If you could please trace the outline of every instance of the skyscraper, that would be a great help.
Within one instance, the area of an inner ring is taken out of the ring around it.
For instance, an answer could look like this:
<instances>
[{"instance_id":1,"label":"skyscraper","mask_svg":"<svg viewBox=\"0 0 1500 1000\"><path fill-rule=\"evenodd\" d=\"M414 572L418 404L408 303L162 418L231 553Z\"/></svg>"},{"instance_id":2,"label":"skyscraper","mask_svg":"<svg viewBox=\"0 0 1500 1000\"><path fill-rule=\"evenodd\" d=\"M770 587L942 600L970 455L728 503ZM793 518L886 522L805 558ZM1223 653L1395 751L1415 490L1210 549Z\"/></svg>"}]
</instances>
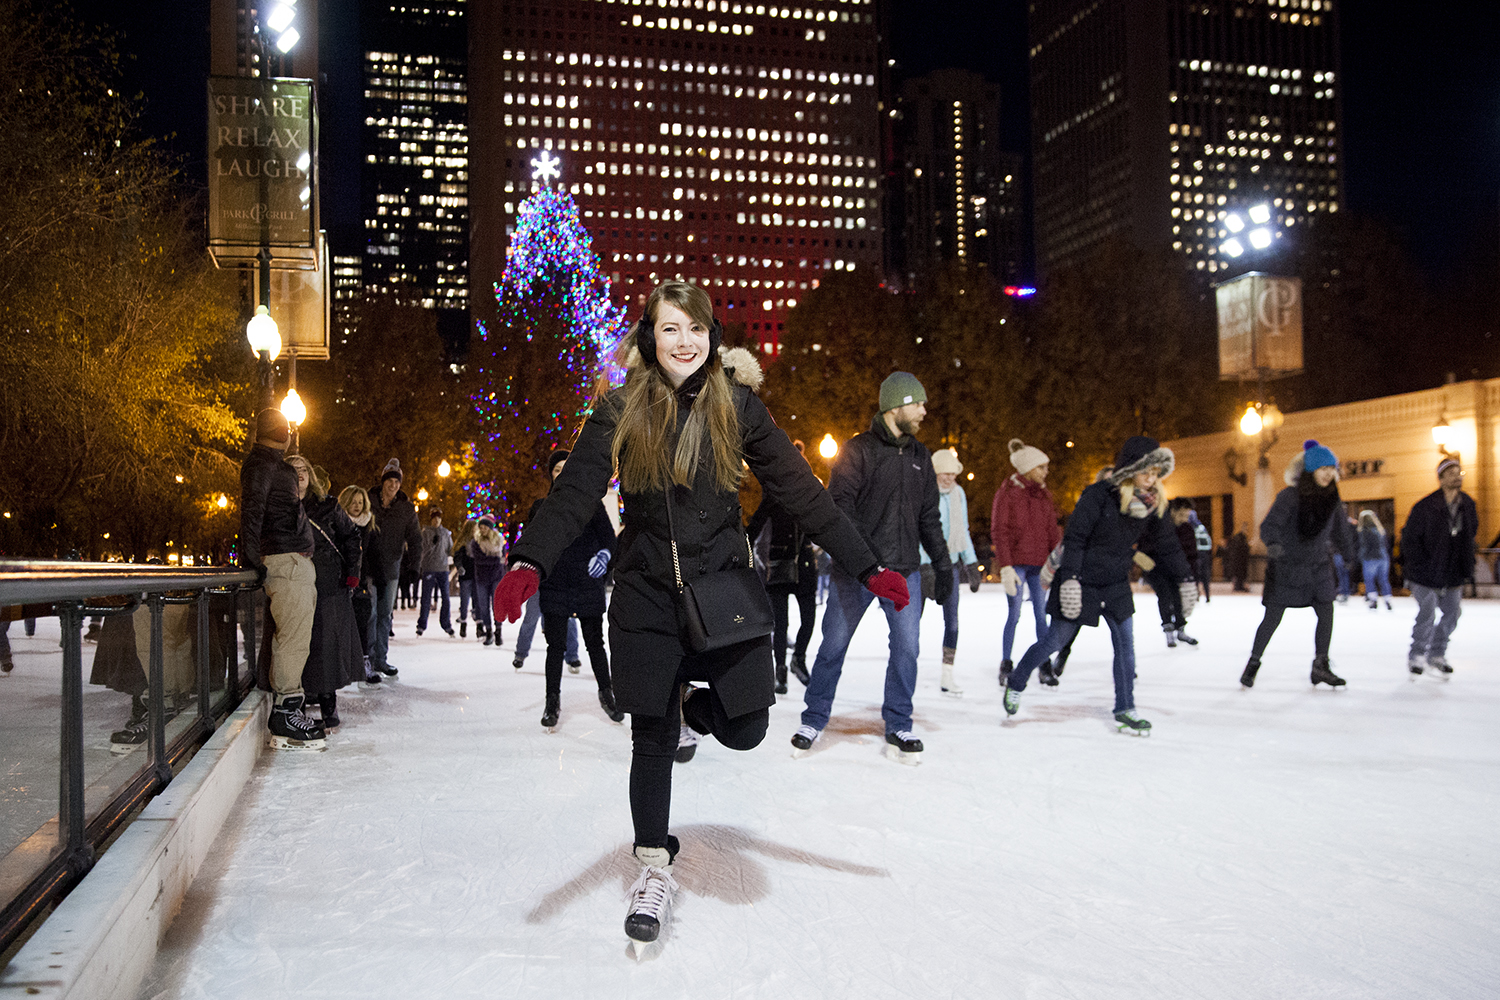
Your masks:
<instances>
[{"instance_id":1,"label":"skyscraper","mask_svg":"<svg viewBox=\"0 0 1500 1000\"><path fill-rule=\"evenodd\" d=\"M616 292L637 308L657 281L677 276L703 286L728 324L743 323L750 340L774 351L785 312L828 272L880 267L878 48L873 0L804 0L795 8L713 0L559 0L542 7L496 0L471 3L470 109L476 182L472 210L472 285L489 290L504 270L506 239L525 196L553 177L572 193Z\"/></svg>"},{"instance_id":2,"label":"skyscraper","mask_svg":"<svg viewBox=\"0 0 1500 1000\"><path fill-rule=\"evenodd\" d=\"M1033 0L1030 27L1036 250L1039 270L1073 262L1106 237L1123 236L1142 248L1171 247L1198 270L1211 274L1231 266L1220 246L1230 234L1224 220L1233 211L1269 203L1276 238L1340 208L1342 184L1338 145L1340 108L1337 0Z\"/></svg>"},{"instance_id":3,"label":"skyscraper","mask_svg":"<svg viewBox=\"0 0 1500 1000\"><path fill-rule=\"evenodd\" d=\"M365 77L364 160L361 172L361 199L365 230L362 278L366 293L438 311L440 333L450 348L463 344L468 322L469 155L467 97L468 39L464 0L449 0L413 5L397 0L365 0L361 12L361 37Z\"/></svg>"},{"instance_id":4,"label":"skyscraper","mask_svg":"<svg viewBox=\"0 0 1500 1000\"><path fill-rule=\"evenodd\" d=\"M1020 156L1003 152L999 146L1000 90L976 74L963 70L947 69L907 81L901 88L895 132L898 166L893 178L890 236L892 265L907 286L951 261L983 265L1000 281L1018 281L1021 249Z\"/></svg>"}]
</instances>

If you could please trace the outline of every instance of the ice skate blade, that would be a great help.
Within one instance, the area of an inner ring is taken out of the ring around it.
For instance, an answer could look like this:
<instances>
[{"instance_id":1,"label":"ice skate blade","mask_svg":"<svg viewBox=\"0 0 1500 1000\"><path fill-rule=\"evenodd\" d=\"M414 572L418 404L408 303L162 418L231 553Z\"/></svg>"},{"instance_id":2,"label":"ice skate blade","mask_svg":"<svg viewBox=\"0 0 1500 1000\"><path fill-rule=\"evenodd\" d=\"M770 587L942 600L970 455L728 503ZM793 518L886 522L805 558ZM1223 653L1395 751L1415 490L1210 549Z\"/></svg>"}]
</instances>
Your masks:
<instances>
[{"instance_id":1,"label":"ice skate blade","mask_svg":"<svg viewBox=\"0 0 1500 1000\"><path fill-rule=\"evenodd\" d=\"M1148 738L1151 733L1151 729L1137 730L1125 725L1117 725L1117 731L1130 736L1138 738Z\"/></svg>"},{"instance_id":2,"label":"ice skate blade","mask_svg":"<svg viewBox=\"0 0 1500 1000\"><path fill-rule=\"evenodd\" d=\"M130 744L116 743L112 742L110 745L110 753L116 756L123 756L132 752L145 744Z\"/></svg>"},{"instance_id":3,"label":"ice skate blade","mask_svg":"<svg viewBox=\"0 0 1500 1000\"><path fill-rule=\"evenodd\" d=\"M906 753L893 744L887 744L885 748L885 756L894 761L909 766L917 766L921 764L922 752Z\"/></svg>"},{"instance_id":4,"label":"ice skate blade","mask_svg":"<svg viewBox=\"0 0 1500 1000\"><path fill-rule=\"evenodd\" d=\"M803 758L811 754L812 748L810 747L805 749L793 747L791 753L791 757L794 759L798 759Z\"/></svg>"},{"instance_id":5,"label":"ice skate blade","mask_svg":"<svg viewBox=\"0 0 1500 1000\"><path fill-rule=\"evenodd\" d=\"M322 739L312 740L298 740L286 737L270 735L268 745L270 749L282 751L305 752L324 752L327 748L326 741Z\"/></svg>"},{"instance_id":6,"label":"ice skate blade","mask_svg":"<svg viewBox=\"0 0 1500 1000\"><path fill-rule=\"evenodd\" d=\"M942 688L941 692L943 696L954 699L962 699L964 695L963 689L951 688Z\"/></svg>"},{"instance_id":7,"label":"ice skate blade","mask_svg":"<svg viewBox=\"0 0 1500 1000\"><path fill-rule=\"evenodd\" d=\"M629 939L628 944L628 951L632 959L639 963L656 959L662 952L664 945L659 937L657 940L648 942Z\"/></svg>"}]
</instances>

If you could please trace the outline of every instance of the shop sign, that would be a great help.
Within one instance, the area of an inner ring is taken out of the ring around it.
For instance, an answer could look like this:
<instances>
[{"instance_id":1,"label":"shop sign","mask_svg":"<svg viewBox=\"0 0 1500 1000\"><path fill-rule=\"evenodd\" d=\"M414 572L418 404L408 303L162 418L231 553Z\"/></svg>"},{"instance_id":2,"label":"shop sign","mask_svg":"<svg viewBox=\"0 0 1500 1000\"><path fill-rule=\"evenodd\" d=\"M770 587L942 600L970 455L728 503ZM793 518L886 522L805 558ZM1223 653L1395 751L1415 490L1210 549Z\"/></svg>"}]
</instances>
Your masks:
<instances>
[{"instance_id":1,"label":"shop sign","mask_svg":"<svg viewBox=\"0 0 1500 1000\"><path fill-rule=\"evenodd\" d=\"M1300 279L1251 272L1216 287L1221 379L1275 378L1300 372L1303 364L1302 341L1302 293Z\"/></svg>"}]
</instances>

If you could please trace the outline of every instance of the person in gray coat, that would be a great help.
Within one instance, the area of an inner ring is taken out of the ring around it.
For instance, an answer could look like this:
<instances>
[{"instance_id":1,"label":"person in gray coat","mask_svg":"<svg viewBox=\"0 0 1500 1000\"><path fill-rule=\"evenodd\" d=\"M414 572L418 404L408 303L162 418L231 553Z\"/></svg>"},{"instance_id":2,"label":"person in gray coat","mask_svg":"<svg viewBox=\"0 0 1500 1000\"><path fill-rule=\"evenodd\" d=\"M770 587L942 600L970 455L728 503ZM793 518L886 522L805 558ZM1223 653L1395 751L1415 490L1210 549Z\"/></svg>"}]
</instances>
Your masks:
<instances>
[{"instance_id":1,"label":"person in gray coat","mask_svg":"<svg viewBox=\"0 0 1500 1000\"><path fill-rule=\"evenodd\" d=\"M442 509L434 506L428 509L429 526L421 530L422 542L419 570L421 580L420 605L416 634L421 636L427 627L433 592L440 596L439 622L443 631L451 638L455 633L451 626L449 584L449 564L452 554L452 537L450 531L442 526Z\"/></svg>"},{"instance_id":2,"label":"person in gray coat","mask_svg":"<svg viewBox=\"0 0 1500 1000\"><path fill-rule=\"evenodd\" d=\"M1256 632L1250 657L1240 680L1245 688L1253 687L1264 651L1287 608L1312 607L1316 613L1315 654L1310 675L1312 684L1325 683L1334 688L1346 683L1331 671L1329 657L1336 589L1329 544L1333 544L1350 560L1355 556L1352 535L1337 486L1338 463L1333 451L1310 439L1289 465L1284 477L1287 486L1277 496L1259 531L1267 550L1267 568L1263 592L1264 618Z\"/></svg>"}]
</instances>

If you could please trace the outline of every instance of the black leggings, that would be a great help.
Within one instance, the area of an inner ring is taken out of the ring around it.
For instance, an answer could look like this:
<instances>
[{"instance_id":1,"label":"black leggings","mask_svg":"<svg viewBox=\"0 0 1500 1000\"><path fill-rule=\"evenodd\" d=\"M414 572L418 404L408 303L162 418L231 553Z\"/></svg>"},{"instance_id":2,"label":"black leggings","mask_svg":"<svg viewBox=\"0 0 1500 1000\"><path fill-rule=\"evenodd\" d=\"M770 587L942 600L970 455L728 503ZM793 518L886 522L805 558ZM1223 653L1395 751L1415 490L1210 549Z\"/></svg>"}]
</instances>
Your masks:
<instances>
[{"instance_id":1,"label":"black leggings","mask_svg":"<svg viewBox=\"0 0 1500 1000\"><path fill-rule=\"evenodd\" d=\"M1185 626L1185 619L1183 615L1182 599L1178 584L1163 574L1154 571L1143 576L1156 593L1161 621L1165 631L1170 626L1172 630L1182 630Z\"/></svg>"},{"instance_id":2,"label":"black leggings","mask_svg":"<svg viewBox=\"0 0 1500 1000\"><path fill-rule=\"evenodd\" d=\"M816 610L816 592L800 592L793 586L772 586L767 588L773 608L774 620L773 651L777 668L783 671L785 667L789 624L789 597L796 596L799 608L799 630L795 641L794 652L805 657L814 629Z\"/></svg>"},{"instance_id":3,"label":"black leggings","mask_svg":"<svg viewBox=\"0 0 1500 1000\"><path fill-rule=\"evenodd\" d=\"M543 631L547 647L545 664L546 692L547 696L559 696L566 646L568 615L543 612ZM602 628L602 615L578 615L580 633L589 657L591 667L600 690L610 689L611 681Z\"/></svg>"},{"instance_id":4,"label":"black leggings","mask_svg":"<svg viewBox=\"0 0 1500 1000\"><path fill-rule=\"evenodd\" d=\"M1317 616L1317 624L1315 632L1315 656L1319 658L1327 657L1329 651L1333 626L1333 603L1329 602L1315 602L1312 606ZM1257 630L1250 658L1258 661L1280 623L1286 607L1278 605L1266 605L1264 619Z\"/></svg>"},{"instance_id":5,"label":"black leggings","mask_svg":"<svg viewBox=\"0 0 1500 1000\"><path fill-rule=\"evenodd\" d=\"M636 846L667 847L671 792L672 770L679 742L681 721L679 699L674 692L667 715L661 716L632 715L632 757L629 792ZM759 745L768 729L769 709L762 709L729 719L717 694L709 687L698 689L688 703L689 719L699 727L706 727L721 744L734 750L750 750ZM692 675L689 658L684 660L677 679L678 684L707 678Z\"/></svg>"}]
</instances>

